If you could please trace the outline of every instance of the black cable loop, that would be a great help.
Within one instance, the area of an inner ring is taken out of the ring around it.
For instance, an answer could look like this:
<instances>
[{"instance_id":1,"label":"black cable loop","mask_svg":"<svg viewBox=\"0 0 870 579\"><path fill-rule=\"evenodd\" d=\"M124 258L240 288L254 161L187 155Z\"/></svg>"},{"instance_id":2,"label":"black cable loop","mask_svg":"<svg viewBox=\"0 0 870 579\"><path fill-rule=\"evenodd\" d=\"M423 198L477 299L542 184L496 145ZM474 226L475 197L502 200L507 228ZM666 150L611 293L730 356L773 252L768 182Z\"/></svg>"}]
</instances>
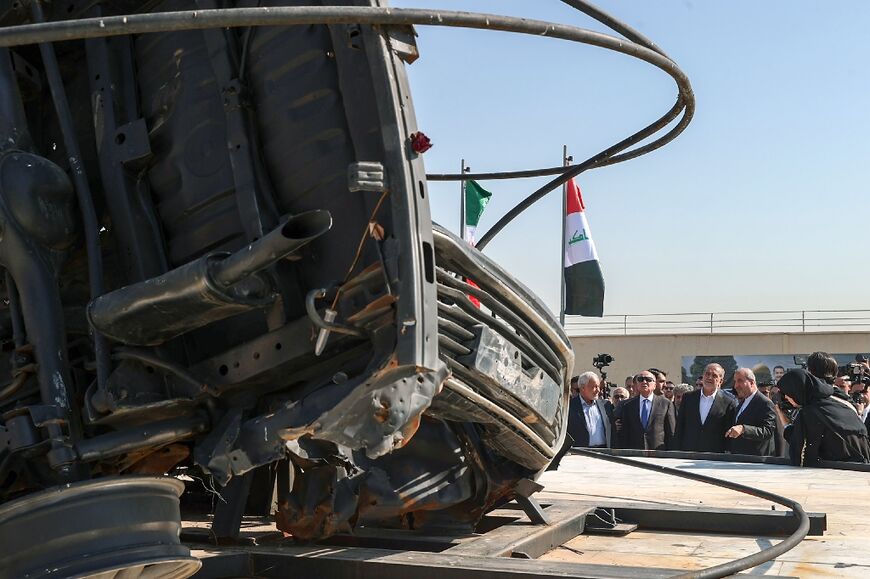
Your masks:
<instances>
[{"instance_id":1,"label":"black cable loop","mask_svg":"<svg viewBox=\"0 0 870 579\"><path fill-rule=\"evenodd\" d=\"M712 579L730 576L765 563L790 550L802 541L810 530L810 519L800 504L793 500L764 490L708 476L663 466L578 448L571 448L571 453L679 477L725 488L777 503L790 509L799 519L798 528L788 537L779 543L751 555L709 568L691 571L677 576L674 579Z\"/></svg>"},{"instance_id":2,"label":"black cable loop","mask_svg":"<svg viewBox=\"0 0 870 579\"><path fill-rule=\"evenodd\" d=\"M577 175L589 169L607 166L633 159L653 151L668 143L681 133L690 122L694 112L694 98L690 85L685 93L678 79L674 78L681 90L677 101L670 111L650 125L613 146L577 165L559 166L542 169L488 173L438 174L427 175L427 179L435 181L484 180L521 178L560 175L528 196L504 216L482 236L476 247L482 251L492 238L520 214L547 194ZM625 37L629 41L654 52L676 65L658 46L634 29L583 0L560 0L564 3L585 14ZM640 142L663 128L677 117L682 110L683 118L668 132L652 142L622 154L618 153Z\"/></svg>"},{"instance_id":3,"label":"black cable loop","mask_svg":"<svg viewBox=\"0 0 870 579\"><path fill-rule=\"evenodd\" d=\"M633 42L657 53L673 62L664 51L639 32L596 7L582 0L559 0L603 24ZM453 174L433 174L427 175L427 180L440 181L452 181L473 179L478 180L491 180L536 177L561 174L577 165L561 165L541 169L500 172ZM629 160L654 149L643 147L631 152L636 154L615 157L606 163L602 163L596 166L603 166Z\"/></svg>"},{"instance_id":4,"label":"black cable loop","mask_svg":"<svg viewBox=\"0 0 870 579\"><path fill-rule=\"evenodd\" d=\"M400 9L361 7L269 7L138 14L24 25L0 29L0 46L13 46L22 44L143 33L224 27L315 24L426 25L495 30L549 37L592 45L622 53L645 61L661 69L674 79L679 89L677 103L670 112L648 127L578 165L531 171L465 175L429 176L434 180L457 180L461 178L510 178L517 175L532 176L555 174L561 175L520 203L520 210L511 212L483 237L478 245L479 250L513 218L548 192L587 169L621 162L655 150L676 137L688 124L694 112L694 98L688 78L661 50L637 32L581 0L569 0L567 3L625 35L628 40L572 26L527 19L488 14L418 9ZM670 123L682 111L683 119L662 137L636 150L620 155L618 153L650 136Z\"/></svg>"},{"instance_id":5,"label":"black cable loop","mask_svg":"<svg viewBox=\"0 0 870 579\"><path fill-rule=\"evenodd\" d=\"M686 127L691 119L691 112L688 107L683 108L682 102L679 98L670 111L653 123L627 138L579 164L565 168L563 173L528 196L497 221L481 238L475 247L480 251L507 225L522 212L550 192L586 170L596 167L609 160L609 164L620 162L620 158L611 156L643 140L668 124L683 110L684 114L681 120L664 138L670 135L674 137ZM662 146L660 139L638 150L645 149L642 153L631 151L625 154L633 158Z\"/></svg>"}]
</instances>

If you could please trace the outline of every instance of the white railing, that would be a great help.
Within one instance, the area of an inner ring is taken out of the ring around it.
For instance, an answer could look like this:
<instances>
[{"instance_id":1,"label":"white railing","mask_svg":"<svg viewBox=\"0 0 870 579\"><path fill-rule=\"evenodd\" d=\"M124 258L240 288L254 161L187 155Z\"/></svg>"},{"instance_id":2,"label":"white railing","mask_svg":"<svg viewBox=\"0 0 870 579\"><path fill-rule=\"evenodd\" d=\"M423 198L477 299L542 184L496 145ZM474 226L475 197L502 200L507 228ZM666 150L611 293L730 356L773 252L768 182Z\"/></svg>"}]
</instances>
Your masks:
<instances>
[{"instance_id":1,"label":"white railing","mask_svg":"<svg viewBox=\"0 0 870 579\"><path fill-rule=\"evenodd\" d=\"M803 333L838 332L870 332L870 310L856 309L852 310L797 310L675 313L606 315L602 318L588 318L577 316L566 316L565 328L568 336L670 334Z\"/></svg>"}]
</instances>

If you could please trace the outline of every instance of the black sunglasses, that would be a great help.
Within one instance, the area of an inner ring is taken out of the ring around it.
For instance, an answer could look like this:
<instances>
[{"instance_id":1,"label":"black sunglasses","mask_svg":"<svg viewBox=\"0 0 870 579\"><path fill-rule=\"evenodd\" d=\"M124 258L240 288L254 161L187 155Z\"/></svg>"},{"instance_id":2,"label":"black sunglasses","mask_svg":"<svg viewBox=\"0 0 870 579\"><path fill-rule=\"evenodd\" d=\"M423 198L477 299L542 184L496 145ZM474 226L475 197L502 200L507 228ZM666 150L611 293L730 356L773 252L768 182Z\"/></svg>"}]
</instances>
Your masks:
<instances>
[{"instance_id":1,"label":"black sunglasses","mask_svg":"<svg viewBox=\"0 0 870 579\"><path fill-rule=\"evenodd\" d=\"M622 400L620 399L624 399L628 398L624 395L620 394L616 394L612 397L615 399Z\"/></svg>"},{"instance_id":2,"label":"black sunglasses","mask_svg":"<svg viewBox=\"0 0 870 579\"><path fill-rule=\"evenodd\" d=\"M637 382L650 382L650 383L655 381L655 378L654 378L650 376L642 376L638 375L640 376L635 376L634 379Z\"/></svg>"}]
</instances>

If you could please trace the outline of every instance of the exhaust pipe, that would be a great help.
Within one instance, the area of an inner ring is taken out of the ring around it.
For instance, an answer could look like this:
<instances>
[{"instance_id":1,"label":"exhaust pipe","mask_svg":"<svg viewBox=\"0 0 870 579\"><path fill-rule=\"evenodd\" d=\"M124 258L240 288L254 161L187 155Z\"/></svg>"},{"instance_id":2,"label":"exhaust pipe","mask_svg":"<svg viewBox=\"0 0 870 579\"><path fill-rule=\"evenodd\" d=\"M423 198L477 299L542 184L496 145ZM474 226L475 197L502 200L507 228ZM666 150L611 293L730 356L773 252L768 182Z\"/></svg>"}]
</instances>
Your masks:
<instances>
[{"instance_id":1,"label":"exhaust pipe","mask_svg":"<svg viewBox=\"0 0 870 579\"><path fill-rule=\"evenodd\" d=\"M260 239L233 253L212 253L154 278L116 290L95 299L88 305L88 319L96 331L121 343L140 346L159 345L177 336L216 321L254 309L266 307L275 300L270 282L257 274L300 249L330 229L333 221L328 211L314 210L291 217L280 226Z\"/></svg>"}]
</instances>

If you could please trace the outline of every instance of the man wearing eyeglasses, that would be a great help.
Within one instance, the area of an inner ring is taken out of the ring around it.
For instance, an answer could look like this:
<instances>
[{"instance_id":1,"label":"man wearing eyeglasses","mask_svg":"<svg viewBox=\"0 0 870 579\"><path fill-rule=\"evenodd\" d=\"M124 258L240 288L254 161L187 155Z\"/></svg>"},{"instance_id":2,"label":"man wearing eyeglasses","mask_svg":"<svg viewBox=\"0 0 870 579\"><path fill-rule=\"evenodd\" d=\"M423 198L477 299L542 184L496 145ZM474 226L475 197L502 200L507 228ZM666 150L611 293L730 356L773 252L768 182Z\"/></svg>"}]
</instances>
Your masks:
<instances>
[{"instance_id":1,"label":"man wearing eyeglasses","mask_svg":"<svg viewBox=\"0 0 870 579\"><path fill-rule=\"evenodd\" d=\"M655 378L651 372L644 370L634 375L634 385L638 395L622 404L619 438L621 448L649 450L665 450L671 445L675 429L675 410L672 402L663 397L655 394Z\"/></svg>"},{"instance_id":2,"label":"man wearing eyeglasses","mask_svg":"<svg viewBox=\"0 0 870 579\"><path fill-rule=\"evenodd\" d=\"M674 397L675 385L671 380L667 380L661 388L663 396L676 404Z\"/></svg>"},{"instance_id":3,"label":"man wearing eyeglasses","mask_svg":"<svg viewBox=\"0 0 870 579\"><path fill-rule=\"evenodd\" d=\"M706 365L702 378L702 388L684 395L677 418L676 437L676 449L684 451L715 452L725 452L726 446L725 432L734 424L737 402L734 398L721 390L721 385L724 379L725 372L721 365L714 363Z\"/></svg>"},{"instance_id":4,"label":"man wearing eyeglasses","mask_svg":"<svg viewBox=\"0 0 870 579\"><path fill-rule=\"evenodd\" d=\"M614 407L619 405L626 400L630 399L630 394L628 389L624 387L617 387L612 390L611 396L611 402Z\"/></svg>"}]
</instances>

